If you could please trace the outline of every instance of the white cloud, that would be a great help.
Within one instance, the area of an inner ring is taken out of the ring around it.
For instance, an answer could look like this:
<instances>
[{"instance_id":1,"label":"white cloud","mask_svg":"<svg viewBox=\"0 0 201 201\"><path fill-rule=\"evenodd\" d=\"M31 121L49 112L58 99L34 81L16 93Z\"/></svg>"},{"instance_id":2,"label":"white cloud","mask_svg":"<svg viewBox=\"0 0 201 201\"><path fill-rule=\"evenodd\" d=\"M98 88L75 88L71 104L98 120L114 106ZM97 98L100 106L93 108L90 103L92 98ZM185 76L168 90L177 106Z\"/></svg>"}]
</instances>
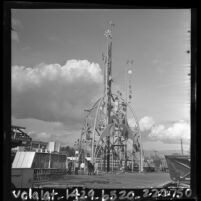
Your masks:
<instances>
[{"instance_id":1,"label":"white cloud","mask_svg":"<svg viewBox=\"0 0 201 201\"><path fill-rule=\"evenodd\" d=\"M147 116L143 117L142 120L141 118L139 122L140 130L143 131L150 130L152 128L155 123L152 117Z\"/></svg>"},{"instance_id":2,"label":"white cloud","mask_svg":"<svg viewBox=\"0 0 201 201\"><path fill-rule=\"evenodd\" d=\"M64 66L57 64L41 64L34 67L12 66L12 115L17 118L33 118L46 121L62 122L71 125L83 120L81 115L84 109L90 105L93 98L100 96L103 78L100 66L95 63L91 63L86 60L68 60Z\"/></svg>"},{"instance_id":3,"label":"white cloud","mask_svg":"<svg viewBox=\"0 0 201 201\"><path fill-rule=\"evenodd\" d=\"M136 121L134 118L129 118L128 120L128 124L131 128L135 128L137 126Z\"/></svg>"},{"instance_id":4,"label":"white cloud","mask_svg":"<svg viewBox=\"0 0 201 201\"><path fill-rule=\"evenodd\" d=\"M190 141L190 125L189 121L180 120L180 121L169 124L156 124L153 118L151 117L145 116L147 117L144 117L139 121L140 127L141 132L144 138L146 138L146 140L157 140L161 141L165 143L173 143L178 144L180 141L182 139L184 143L189 143Z\"/></svg>"},{"instance_id":5,"label":"white cloud","mask_svg":"<svg viewBox=\"0 0 201 201\"><path fill-rule=\"evenodd\" d=\"M159 125L155 126L152 128L150 134L149 132L149 137L152 138L168 142L176 143L180 142L180 138L181 139L185 142L189 142L190 138L190 124L187 122L182 120L172 124L171 126L167 127L166 127L163 125Z\"/></svg>"},{"instance_id":6,"label":"white cloud","mask_svg":"<svg viewBox=\"0 0 201 201\"><path fill-rule=\"evenodd\" d=\"M34 131L28 132L28 134L32 139L33 140L48 142L51 141L55 141L59 142L63 145L68 145L73 146L75 141L80 138L80 131L76 130L72 130L68 131L64 130L62 130L58 132L48 131L50 132L36 132Z\"/></svg>"}]
</instances>

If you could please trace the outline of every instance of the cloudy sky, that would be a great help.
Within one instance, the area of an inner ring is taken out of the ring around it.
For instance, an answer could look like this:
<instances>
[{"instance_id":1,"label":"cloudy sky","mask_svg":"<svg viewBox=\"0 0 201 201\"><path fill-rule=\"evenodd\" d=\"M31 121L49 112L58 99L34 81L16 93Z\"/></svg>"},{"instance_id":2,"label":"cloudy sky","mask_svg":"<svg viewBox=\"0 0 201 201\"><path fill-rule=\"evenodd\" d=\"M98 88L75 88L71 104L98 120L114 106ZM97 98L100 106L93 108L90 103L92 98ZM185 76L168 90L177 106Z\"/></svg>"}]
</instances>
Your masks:
<instances>
[{"instance_id":1,"label":"cloudy sky","mask_svg":"<svg viewBox=\"0 0 201 201\"><path fill-rule=\"evenodd\" d=\"M189 71L190 55L186 53L190 46L190 36L188 32L190 28L190 9L171 9L167 10L151 9L109 10L105 9L95 10L74 10L66 9L52 10L38 9L34 10L28 9L14 9L12 13L12 65L12 124L26 127L26 131L35 139L44 141L55 140L70 145L79 137L84 116L84 109L88 108L102 95L103 79L103 68L102 53L106 51L106 40L104 33L107 22L111 20L115 23L113 34L113 77L114 81L113 90L125 91L124 82L124 75L127 59L135 61L129 67L133 72L131 81L133 92L132 106L139 120L144 149L152 149L156 146L158 150L167 149L180 149L180 138L184 141L184 148L188 151L190 135L190 82Z\"/></svg>"}]
</instances>

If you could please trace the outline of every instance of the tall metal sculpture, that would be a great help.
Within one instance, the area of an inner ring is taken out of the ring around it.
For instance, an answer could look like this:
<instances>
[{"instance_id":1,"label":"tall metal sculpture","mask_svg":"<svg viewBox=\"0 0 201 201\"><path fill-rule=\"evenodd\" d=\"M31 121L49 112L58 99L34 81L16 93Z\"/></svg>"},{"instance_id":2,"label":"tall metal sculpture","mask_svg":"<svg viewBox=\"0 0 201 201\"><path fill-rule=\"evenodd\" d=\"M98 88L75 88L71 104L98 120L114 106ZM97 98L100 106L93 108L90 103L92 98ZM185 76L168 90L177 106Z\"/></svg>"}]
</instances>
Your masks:
<instances>
[{"instance_id":1,"label":"tall metal sculpture","mask_svg":"<svg viewBox=\"0 0 201 201\"><path fill-rule=\"evenodd\" d=\"M111 22L110 22L105 32L105 36L107 37L107 55L103 57L104 62L105 66L104 71L104 93L102 97L98 99L94 105L90 109L86 110L87 114L84 120L81 136L79 141L80 143L80 155L85 156L90 154L92 162L99 162L102 170L109 172L114 170L114 161L118 161L119 168L123 166L126 170L127 166L127 161L132 157L132 169L133 171L134 159L138 161L140 171L141 170L140 165L141 167L141 153L142 148L138 121L130 104L131 102L131 95L129 95L129 101L125 100L122 96L121 92L119 90L116 94L112 93L112 29L115 25ZM131 82L129 82L129 94L132 92L131 87ZM137 157L137 153L138 155L138 160ZM129 125L131 121L131 125Z\"/></svg>"}]
</instances>

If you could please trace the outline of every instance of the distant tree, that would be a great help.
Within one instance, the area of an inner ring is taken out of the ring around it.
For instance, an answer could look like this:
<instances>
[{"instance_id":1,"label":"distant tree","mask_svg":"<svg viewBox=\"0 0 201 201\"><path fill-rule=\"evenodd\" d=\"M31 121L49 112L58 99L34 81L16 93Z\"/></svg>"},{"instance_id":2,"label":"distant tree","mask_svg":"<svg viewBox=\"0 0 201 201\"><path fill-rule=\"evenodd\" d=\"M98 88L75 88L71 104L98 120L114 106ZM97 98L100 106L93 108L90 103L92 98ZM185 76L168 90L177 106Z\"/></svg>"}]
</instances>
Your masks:
<instances>
[{"instance_id":1,"label":"distant tree","mask_svg":"<svg viewBox=\"0 0 201 201\"><path fill-rule=\"evenodd\" d=\"M64 146L66 147L61 147L60 153L61 152L65 154L68 156L75 156L75 152L74 148L69 146Z\"/></svg>"},{"instance_id":2,"label":"distant tree","mask_svg":"<svg viewBox=\"0 0 201 201\"><path fill-rule=\"evenodd\" d=\"M171 155L181 155L178 153L174 153Z\"/></svg>"}]
</instances>

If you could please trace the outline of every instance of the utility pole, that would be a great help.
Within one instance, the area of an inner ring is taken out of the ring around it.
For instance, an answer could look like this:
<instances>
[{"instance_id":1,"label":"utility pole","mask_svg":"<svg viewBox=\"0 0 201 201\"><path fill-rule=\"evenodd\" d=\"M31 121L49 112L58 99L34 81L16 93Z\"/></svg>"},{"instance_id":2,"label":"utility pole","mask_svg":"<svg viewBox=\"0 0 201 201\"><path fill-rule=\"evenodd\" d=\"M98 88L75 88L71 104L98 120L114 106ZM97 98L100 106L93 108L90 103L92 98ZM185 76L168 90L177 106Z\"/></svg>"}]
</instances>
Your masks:
<instances>
[{"instance_id":1,"label":"utility pole","mask_svg":"<svg viewBox=\"0 0 201 201\"><path fill-rule=\"evenodd\" d=\"M142 140L141 133L139 133L140 135L139 134L140 138L140 161L139 172L143 172L143 164L144 166L143 161L143 157L142 144ZM139 132L140 132L140 131L139 130Z\"/></svg>"},{"instance_id":2,"label":"utility pole","mask_svg":"<svg viewBox=\"0 0 201 201\"><path fill-rule=\"evenodd\" d=\"M183 156L183 147L182 138L181 141L181 153Z\"/></svg>"},{"instance_id":3,"label":"utility pole","mask_svg":"<svg viewBox=\"0 0 201 201\"><path fill-rule=\"evenodd\" d=\"M106 84L105 82L106 88L107 106L107 124L110 124L111 122L111 108L112 110L111 101L111 95L112 75L112 29L114 26L114 25L111 20L107 29L105 32L105 36L107 37L107 64L106 68L107 68L105 72L106 72ZM107 172L111 171L110 170L110 136L108 136L106 141L107 147Z\"/></svg>"}]
</instances>

